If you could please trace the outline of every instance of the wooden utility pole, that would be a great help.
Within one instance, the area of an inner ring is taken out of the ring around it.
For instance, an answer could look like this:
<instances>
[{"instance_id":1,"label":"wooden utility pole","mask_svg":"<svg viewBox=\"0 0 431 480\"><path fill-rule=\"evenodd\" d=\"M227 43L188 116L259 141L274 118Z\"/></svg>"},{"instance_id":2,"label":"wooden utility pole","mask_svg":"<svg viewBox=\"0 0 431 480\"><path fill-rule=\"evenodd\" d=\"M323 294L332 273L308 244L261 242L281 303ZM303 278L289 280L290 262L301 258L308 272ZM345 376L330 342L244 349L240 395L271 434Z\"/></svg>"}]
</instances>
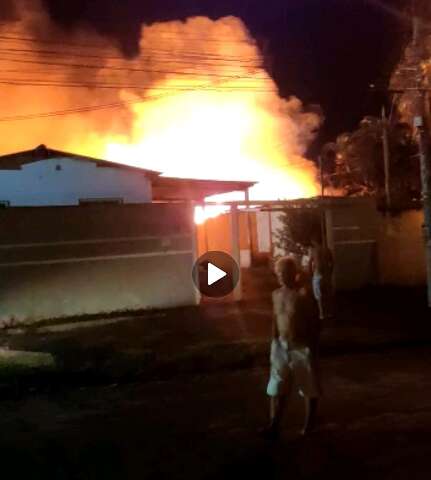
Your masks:
<instances>
[{"instance_id":1,"label":"wooden utility pole","mask_svg":"<svg viewBox=\"0 0 431 480\"><path fill-rule=\"evenodd\" d=\"M321 189L321 205L320 210L321 210L320 214L321 232L322 245L327 248L326 222L326 210L324 206L324 198L325 190L324 186L323 169L323 159L321 154L318 158L319 164L320 175Z\"/></svg>"},{"instance_id":2,"label":"wooden utility pole","mask_svg":"<svg viewBox=\"0 0 431 480\"><path fill-rule=\"evenodd\" d=\"M427 128L425 128L424 115L419 115L415 117L415 126L418 132L418 139L422 189L422 196L424 215L424 223L423 227L426 252L428 297L428 306L431 307L431 171L429 153L429 142ZM423 103L429 100L429 96L423 93Z\"/></svg>"},{"instance_id":3,"label":"wooden utility pole","mask_svg":"<svg viewBox=\"0 0 431 480\"><path fill-rule=\"evenodd\" d=\"M247 189L243 192L245 193L245 197L247 213L246 212L247 217L247 221L248 243L248 248L250 252L250 267L254 266L253 265L254 242L253 241L253 227L251 214L250 209L250 200L249 189Z\"/></svg>"},{"instance_id":4,"label":"wooden utility pole","mask_svg":"<svg viewBox=\"0 0 431 480\"><path fill-rule=\"evenodd\" d=\"M236 286L233 292L233 297L236 302L242 300L241 270L240 247L240 239L239 216L238 205L232 205L230 211L231 240L231 253L233 258L238 266L239 273L239 278Z\"/></svg>"},{"instance_id":5,"label":"wooden utility pole","mask_svg":"<svg viewBox=\"0 0 431 480\"><path fill-rule=\"evenodd\" d=\"M383 150L384 166L385 186L386 206L389 211L392 205L391 199L390 180L390 155L388 137L388 122L386 116L385 108L383 105L382 110L382 138Z\"/></svg>"},{"instance_id":6,"label":"wooden utility pole","mask_svg":"<svg viewBox=\"0 0 431 480\"><path fill-rule=\"evenodd\" d=\"M415 94L414 102L414 114L413 125L416 132L419 151L424 219L423 230L426 255L427 289L428 306L431 307L431 176L430 135L431 130L430 99L430 86L427 77L422 68L422 64L425 58L425 51L421 42L423 39L423 22L421 22L417 14L416 4L414 0L412 2L412 39L409 49L408 65L403 69L414 74L414 82L409 86L402 87L398 92L405 93L408 91Z\"/></svg>"},{"instance_id":7,"label":"wooden utility pole","mask_svg":"<svg viewBox=\"0 0 431 480\"><path fill-rule=\"evenodd\" d=\"M418 76L417 80L418 84L417 89L419 100L416 110L416 114L414 118L414 126L417 130L418 136L419 154L421 174L422 190L422 196L424 215L424 223L423 228L426 253L427 279L427 286L428 306L431 307L431 173L429 141L429 137L430 127L428 115L429 111L429 86L426 78L421 69L421 63L423 59L423 54L420 48L419 42L420 36L419 25L419 19L415 16L413 19L413 47L418 58Z\"/></svg>"}]
</instances>

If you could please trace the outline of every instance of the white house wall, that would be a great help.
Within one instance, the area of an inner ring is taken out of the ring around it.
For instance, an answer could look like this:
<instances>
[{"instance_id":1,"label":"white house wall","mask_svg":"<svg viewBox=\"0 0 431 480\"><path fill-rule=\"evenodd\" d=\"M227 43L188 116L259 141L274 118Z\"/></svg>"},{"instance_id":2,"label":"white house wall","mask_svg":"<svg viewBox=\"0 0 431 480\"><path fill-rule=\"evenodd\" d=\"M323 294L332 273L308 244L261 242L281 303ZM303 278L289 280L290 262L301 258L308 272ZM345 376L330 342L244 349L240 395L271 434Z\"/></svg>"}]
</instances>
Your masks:
<instances>
[{"instance_id":1,"label":"white house wall","mask_svg":"<svg viewBox=\"0 0 431 480\"><path fill-rule=\"evenodd\" d=\"M12 206L52 206L78 205L80 199L120 198L126 203L142 203L151 201L151 181L138 171L107 167L98 167L95 163L68 158L52 158L23 165L21 170L0 170L0 202L7 201Z\"/></svg>"}]
</instances>

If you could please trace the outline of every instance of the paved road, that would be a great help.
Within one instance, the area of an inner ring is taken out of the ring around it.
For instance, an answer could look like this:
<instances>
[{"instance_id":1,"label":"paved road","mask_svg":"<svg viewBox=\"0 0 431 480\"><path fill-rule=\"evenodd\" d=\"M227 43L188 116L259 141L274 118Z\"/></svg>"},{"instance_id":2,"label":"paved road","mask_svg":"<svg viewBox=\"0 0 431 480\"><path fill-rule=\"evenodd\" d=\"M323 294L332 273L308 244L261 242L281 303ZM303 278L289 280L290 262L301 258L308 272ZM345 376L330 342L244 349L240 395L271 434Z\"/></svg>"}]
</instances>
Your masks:
<instances>
[{"instance_id":1,"label":"paved road","mask_svg":"<svg viewBox=\"0 0 431 480\"><path fill-rule=\"evenodd\" d=\"M264 478L315 479L429 479L431 472L429 461L431 454L431 348L417 348L325 358L322 365L325 373L325 394L321 411L320 428L307 441L296 438L302 414L300 402L295 398L290 409L290 423L286 425L283 440L271 448L254 433L264 423L266 416L266 400L263 394L267 372L261 368L239 371L178 377L170 381L64 390L50 394L35 393L24 398L3 400L0 404L0 469L3 478L62 479L206 479L258 477Z\"/></svg>"}]
</instances>

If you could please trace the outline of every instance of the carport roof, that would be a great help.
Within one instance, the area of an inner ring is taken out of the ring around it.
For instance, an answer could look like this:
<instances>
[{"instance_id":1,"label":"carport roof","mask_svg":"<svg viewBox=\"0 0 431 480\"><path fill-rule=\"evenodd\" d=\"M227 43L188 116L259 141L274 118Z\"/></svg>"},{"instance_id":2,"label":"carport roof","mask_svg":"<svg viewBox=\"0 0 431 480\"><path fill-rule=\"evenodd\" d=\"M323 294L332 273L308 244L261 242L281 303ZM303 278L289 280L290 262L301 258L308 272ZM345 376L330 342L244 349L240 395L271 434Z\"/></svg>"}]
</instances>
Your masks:
<instances>
[{"instance_id":1,"label":"carport roof","mask_svg":"<svg viewBox=\"0 0 431 480\"><path fill-rule=\"evenodd\" d=\"M237 191L245 191L256 183L255 182L243 181L207 180L185 178L167 177L160 176L152 180L153 201L182 201L186 200L193 201L202 201L207 197L214 195L219 194Z\"/></svg>"}]
</instances>

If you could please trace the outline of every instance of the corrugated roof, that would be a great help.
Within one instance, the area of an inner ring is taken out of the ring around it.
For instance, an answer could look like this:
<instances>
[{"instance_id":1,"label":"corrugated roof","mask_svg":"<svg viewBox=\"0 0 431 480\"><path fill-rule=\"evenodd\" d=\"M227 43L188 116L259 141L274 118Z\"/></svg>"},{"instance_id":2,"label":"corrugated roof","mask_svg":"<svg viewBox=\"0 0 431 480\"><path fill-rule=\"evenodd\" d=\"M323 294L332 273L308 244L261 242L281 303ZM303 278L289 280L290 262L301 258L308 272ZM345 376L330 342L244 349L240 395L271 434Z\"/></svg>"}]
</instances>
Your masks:
<instances>
[{"instance_id":1,"label":"corrugated roof","mask_svg":"<svg viewBox=\"0 0 431 480\"><path fill-rule=\"evenodd\" d=\"M152 183L153 199L155 201L183 200L202 201L207 197L218 194L239 191L244 191L252 186L257 182L235 181L213 180L194 179L171 177L161 177L154 178Z\"/></svg>"}]
</instances>

